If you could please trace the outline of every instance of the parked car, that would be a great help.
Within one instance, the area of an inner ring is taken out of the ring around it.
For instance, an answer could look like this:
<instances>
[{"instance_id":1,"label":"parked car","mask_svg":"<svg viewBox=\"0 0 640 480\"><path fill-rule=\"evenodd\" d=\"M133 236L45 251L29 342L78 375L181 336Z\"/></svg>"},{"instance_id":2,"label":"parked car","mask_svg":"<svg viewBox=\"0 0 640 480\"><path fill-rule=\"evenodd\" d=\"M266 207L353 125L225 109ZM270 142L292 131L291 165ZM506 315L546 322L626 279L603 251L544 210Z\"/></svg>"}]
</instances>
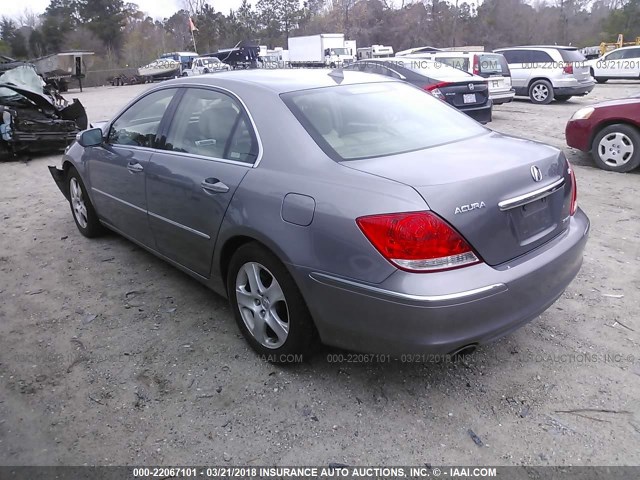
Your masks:
<instances>
[{"instance_id":1,"label":"parked car","mask_svg":"<svg viewBox=\"0 0 640 480\"><path fill-rule=\"evenodd\" d=\"M577 205L575 174L562 152L554 147L493 132L435 98L400 80L350 71L258 70L173 79L142 93L101 128L85 130L62 158L62 168L50 167L54 179L70 203L73 218L81 234L94 238L106 228L116 231L230 299L235 320L251 347L271 361L286 361L309 351L316 335L327 344L358 351L394 353L466 353L523 325L551 306L579 271L590 222Z\"/></svg>"},{"instance_id":2,"label":"parked car","mask_svg":"<svg viewBox=\"0 0 640 480\"><path fill-rule=\"evenodd\" d=\"M515 91L512 87L511 74L505 57L501 54L493 53L458 51L441 51L435 52L418 54L412 56L437 61L487 79L490 95L493 105L501 104L511 102L515 95Z\"/></svg>"},{"instance_id":3,"label":"parked car","mask_svg":"<svg viewBox=\"0 0 640 480\"><path fill-rule=\"evenodd\" d=\"M617 79L640 80L640 46L629 46L616 49L605 54L595 59L587 61L591 74L598 83L604 83L610 79Z\"/></svg>"},{"instance_id":4,"label":"parked car","mask_svg":"<svg viewBox=\"0 0 640 480\"><path fill-rule=\"evenodd\" d=\"M226 71L231 70L231 66L214 57L199 57L194 59L191 68L183 70L182 76L193 76L217 72L220 71Z\"/></svg>"},{"instance_id":5,"label":"parked car","mask_svg":"<svg viewBox=\"0 0 640 480\"><path fill-rule=\"evenodd\" d=\"M592 78L584 56L575 47L563 46L525 46L495 49L494 52L503 54L508 62L513 85L517 96L528 96L533 103L547 104L554 100L561 102L567 101L574 96L584 96L593 90L595 82Z\"/></svg>"},{"instance_id":6,"label":"parked car","mask_svg":"<svg viewBox=\"0 0 640 480\"><path fill-rule=\"evenodd\" d=\"M631 98L608 101L582 108L575 112L566 125L565 133L567 144L571 147L587 152L591 151L592 156L597 166L603 169L618 172L628 172L640 166L640 98L636 96Z\"/></svg>"},{"instance_id":7,"label":"parked car","mask_svg":"<svg viewBox=\"0 0 640 480\"><path fill-rule=\"evenodd\" d=\"M437 98L444 101L480 122L485 124L491 121L492 115L492 104L486 79L468 73L441 63L412 56L404 56L396 59L373 59L358 61L343 68L350 70L377 74L405 81L426 91Z\"/></svg>"}]
</instances>

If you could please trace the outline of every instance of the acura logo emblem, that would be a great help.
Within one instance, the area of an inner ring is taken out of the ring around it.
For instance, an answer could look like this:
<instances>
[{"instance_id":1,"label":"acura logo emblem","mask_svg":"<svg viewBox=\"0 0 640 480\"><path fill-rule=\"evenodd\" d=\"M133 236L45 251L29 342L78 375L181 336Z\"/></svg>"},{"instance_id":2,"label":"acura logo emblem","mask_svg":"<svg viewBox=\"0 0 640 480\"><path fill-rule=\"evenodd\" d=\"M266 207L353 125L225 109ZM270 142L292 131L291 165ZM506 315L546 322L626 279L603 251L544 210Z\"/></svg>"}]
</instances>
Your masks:
<instances>
[{"instance_id":1,"label":"acura logo emblem","mask_svg":"<svg viewBox=\"0 0 640 480\"><path fill-rule=\"evenodd\" d=\"M475 89L475 85L471 83L468 86L469 90L473 91Z\"/></svg>"},{"instance_id":2,"label":"acura logo emblem","mask_svg":"<svg viewBox=\"0 0 640 480\"><path fill-rule=\"evenodd\" d=\"M542 180L542 173L538 166L533 165L530 169L531 175L534 181L538 182Z\"/></svg>"}]
</instances>

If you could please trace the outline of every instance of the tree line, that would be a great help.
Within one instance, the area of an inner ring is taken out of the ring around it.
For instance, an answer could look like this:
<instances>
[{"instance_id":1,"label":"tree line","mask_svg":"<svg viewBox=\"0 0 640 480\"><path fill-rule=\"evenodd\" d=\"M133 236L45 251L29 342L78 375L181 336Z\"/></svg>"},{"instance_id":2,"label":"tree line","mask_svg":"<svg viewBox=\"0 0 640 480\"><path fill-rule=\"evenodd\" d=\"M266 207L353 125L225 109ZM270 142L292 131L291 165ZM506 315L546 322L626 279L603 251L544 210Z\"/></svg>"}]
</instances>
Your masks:
<instances>
[{"instance_id":1,"label":"tree line","mask_svg":"<svg viewBox=\"0 0 640 480\"><path fill-rule=\"evenodd\" d=\"M168 18L157 20L139 10L138 5L120 0L51 0L45 12L39 15L27 11L17 18L0 17L0 53L20 59L34 58L64 50L80 49L95 51L98 64L113 67L137 67L155 59L162 52L193 49L189 17L197 28L194 34L199 53L213 52L220 48L229 48L244 40L271 47L286 46L288 36L341 32L361 46L376 44L391 45L396 51L417 46L441 46L482 45L489 49L505 46L531 44L570 44L578 46L596 45L603 41L613 42L620 32L629 40L640 36L640 0L484 0L481 4L476 0L422 0L258 0L253 5L246 0L236 9L226 13L215 10L213 2L203 0L183 0L183 7Z\"/></svg>"}]
</instances>

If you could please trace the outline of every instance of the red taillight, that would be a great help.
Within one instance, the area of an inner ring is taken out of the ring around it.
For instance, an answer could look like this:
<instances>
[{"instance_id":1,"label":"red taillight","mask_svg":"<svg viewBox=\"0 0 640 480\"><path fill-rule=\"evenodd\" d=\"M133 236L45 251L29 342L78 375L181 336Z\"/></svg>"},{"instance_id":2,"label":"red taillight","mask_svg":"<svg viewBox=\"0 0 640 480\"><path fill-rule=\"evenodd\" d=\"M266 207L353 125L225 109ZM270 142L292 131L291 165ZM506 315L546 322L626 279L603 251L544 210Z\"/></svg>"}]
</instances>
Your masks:
<instances>
[{"instance_id":1,"label":"red taillight","mask_svg":"<svg viewBox=\"0 0 640 480\"><path fill-rule=\"evenodd\" d=\"M440 89L441 88L450 85L450 82L438 82L440 83L426 85L422 88L428 92L435 97L444 100L445 97L443 93Z\"/></svg>"},{"instance_id":2,"label":"red taillight","mask_svg":"<svg viewBox=\"0 0 640 480\"><path fill-rule=\"evenodd\" d=\"M571 189L570 215L574 215L577 209L578 204L577 199L577 183L574 170L567 160L568 170L570 175Z\"/></svg>"},{"instance_id":3,"label":"red taillight","mask_svg":"<svg viewBox=\"0 0 640 480\"><path fill-rule=\"evenodd\" d=\"M563 72L567 74L573 74L573 66L572 64L568 64L563 67Z\"/></svg>"},{"instance_id":4,"label":"red taillight","mask_svg":"<svg viewBox=\"0 0 640 480\"><path fill-rule=\"evenodd\" d=\"M479 263L479 259L465 239L448 224L434 213L425 211L367 216L358 218L356 222L366 237L381 254L389 261L403 270L418 272L436 271L457 268Z\"/></svg>"},{"instance_id":5,"label":"red taillight","mask_svg":"<svg viewBox=\"0 0 640 480\"><path fill-rule=\"evenodd\" d=\"M475 75L479 75L480 73L479 56L477 55L473 55L473 74Z\"/></svg>"}]
</instances>

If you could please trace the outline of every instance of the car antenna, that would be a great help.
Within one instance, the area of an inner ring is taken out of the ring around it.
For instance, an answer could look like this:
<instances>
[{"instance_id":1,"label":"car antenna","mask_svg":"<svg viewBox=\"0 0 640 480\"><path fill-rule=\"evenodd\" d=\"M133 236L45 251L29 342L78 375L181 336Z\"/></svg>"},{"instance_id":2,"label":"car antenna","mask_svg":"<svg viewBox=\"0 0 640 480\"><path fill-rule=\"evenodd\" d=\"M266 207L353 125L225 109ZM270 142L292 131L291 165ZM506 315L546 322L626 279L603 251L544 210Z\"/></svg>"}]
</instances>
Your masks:
<instances>
[{"instance_id":1,"label":"car antenna","mask_svg":"<svg viewBox=\"0 0 640 480\"><path fill-rule=\"evenodd\" d=\"M338 84L342 83L344 79L344 73L342 67L338 68L334 68L328 75Z\"/></svg>"}]
</instances>

